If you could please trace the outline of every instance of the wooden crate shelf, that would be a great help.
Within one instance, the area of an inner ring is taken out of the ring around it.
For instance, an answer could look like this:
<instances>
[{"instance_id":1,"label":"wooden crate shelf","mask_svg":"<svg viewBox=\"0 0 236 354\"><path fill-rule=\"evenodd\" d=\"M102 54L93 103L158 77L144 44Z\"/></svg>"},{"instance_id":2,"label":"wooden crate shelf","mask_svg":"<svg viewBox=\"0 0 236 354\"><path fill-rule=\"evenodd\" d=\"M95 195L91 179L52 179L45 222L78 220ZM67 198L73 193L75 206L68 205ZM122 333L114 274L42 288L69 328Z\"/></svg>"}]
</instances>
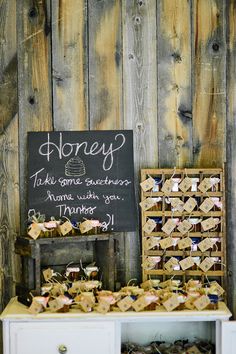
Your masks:
<instances>
[{"instance_id":1,"label":"wooden crate shelf","mask_svg":"<svg viewBox=\"0 0 236 354\"><path fill-rule=\"evenodd\" d=\"M198 279L204 282L212 280L216 280L226 289L225 277L226 271L225 206L224 172L222 168L216 169L192 169L143 169L141 172L141 182L145 181L150 177L156 180L157 184L145 191L141 190L141 202L153 197L156 204L147 210L141 210L142 218L142 252L143 282L151 277L158 278L163 281L174 276L182 281L185 281L191 278ZM199 222L190 229L190 231L184 234L178 231L176 227L170 235L165 233L162 228L167 221L172 218L179 219L178 222L194 219L199 219ZM192 268L183 270L180 266L178 270L167 271L165 267L166 262L172 257L176 257L179 261L187 257L197 257L198 261L198 266L196 262ZM170 203L171 198L178 198L185 203L190 197L194 198L197 203L196 207L190 212L185 210L181 211L174 211ZM157 238L157 242L169 237L171 237L177 241L173 246L164 250L158 244L151 248L147 245L147 241ZM204 178L209 178L211 182L215 177L220 180L206 192L201 192L198 188ZM207 197L211 199L215 202L219 201L222 205L216 203L212 209L206 213L198 208ZM201 222L211 217L219 219L219 223L208 231L204 231ZM199 267L199 262L201 262L207 257L215 257L215 262L212 267L205 272ZM214 239L215 245L211 248L203 252L197 246L199 242L208 239ZM183 250L178 248L178 241L189 236L195 245ZM161 189L166 180L175 179L175 185L174 189L166 195ZM192 178L192 184L186 192L180 190L179 185L185 177ZM145 232L143 228L145 224L150 218L156 222L156 226L151 232ZM158 262L153 266L156 257ZM149 260L154 262L149 263L146 265Z\"/></svg>"},{"instance_id":2,"label":"wooden crate shelf","mask_svg":"<svg viewBox=\"0 0 236 354\"><path fill-rule=\"evenodd\" d=\"M69 236L63 237L41 238L34 240L28 237L17 237L15 244L15 252L22 257L22 267L24 267L24 276L21 283L17 288L19 293L28 290L35 290L40 293L42 268L41 259L42 253L45 248L51 246L56 250L60 245L64 247L65 253L70 254L72 248L80 249L80 245L83 243L92 243L95 249L93 259L99 267L103 276L102 281L105 288L114 290L115 286L116 272L116 250L118 239L117 234L95 234L97 235ZM79 262L80 258L72 261Z\"/></svg>"}]
</instances>

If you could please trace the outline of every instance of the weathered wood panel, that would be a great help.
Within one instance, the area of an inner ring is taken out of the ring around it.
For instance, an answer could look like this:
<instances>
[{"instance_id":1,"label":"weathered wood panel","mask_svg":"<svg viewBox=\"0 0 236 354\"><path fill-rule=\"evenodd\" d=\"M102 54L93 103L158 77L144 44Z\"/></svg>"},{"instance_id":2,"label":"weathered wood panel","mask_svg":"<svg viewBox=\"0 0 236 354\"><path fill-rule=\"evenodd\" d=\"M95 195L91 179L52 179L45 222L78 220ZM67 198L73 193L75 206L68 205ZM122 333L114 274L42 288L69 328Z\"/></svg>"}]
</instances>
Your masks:
<instances>
[{"instance_id":1,"label":"weathered wood panel","mask_svg":"<svg viewBox=\"0 0 236 354\"><path fill-rule=\"evenodd\" d=\"M124 127L127 129L132 129L134 133L134 156L137 203L138 207L139 195L140 168L146 167L157 166L158 162L157 123L157 73L156 50L156 0L145 1L128 0L122 2L123 42L123 83L124 105ZM129 233L126 238L125 248L126 252L125 261L127 278L140 277L140 241L138 233ZM139 211L137 206L137 213Z\"/></svg>"},{"instance_id":2,"label":"weathered wood panel","mask_svg":"<svg viewBox=\"0 0 236 354\"><path fill-rule=\"evenodd\" d=\"M121 23L121 0L106 0L102 1L88 0L88 34L89 60L88 64L89 80L89 125L91 130L106 130L123 129L123 113L122 109L123 104L122 99L122 41L121 34L122 30ZM127 234L122 233L119 237L119 249L117 249L118 257L117 274L118 272L117 286L124 276L125 272L124 262L125 258L125 246L124 242Z\"/></svg>"},{"instance_id":3,"label":"weathered wood panel","mask_svg":"<svg viewBox=\"0 0 236 354\"><path fill-rule=\"evenodd\" d=\"M157 55L158 63L158 132L159 158L159 165L162 167L187 167L192 165L192 159L193 155L192 146L192 108L191 85L191 13L190 2L187 0L162 0L158 2L158 27L157 31L158 41L158 51Z\"/></svg>"},{"instance_id":4,"label":"weathered wood panel","mask_svg":"<svg viewBox=\"0 0 236 354\"><path fill-rule=\"evenodd\" d=\"M87 21L87 0L57 0L52 2L52 59L53 81L53 96L54 130L83 130L88 129L87 104Z\"/></svg>"},{"instance_id":5,"label":"weathered wood panel","mask_svg":"<svg viewBox=\"0 0 236 354\"><path fill-rule=\"evenodd\" d=\"M17 73L16 50L16 2L4 0L0 2L0 110L1 114L0 119L0 251L0 312L15 292L15 271L14 242L16 234L19 230L19 178L18 155L18 135L17 96Z\"/></svg>"},{"instance_id":6,"label":"weathered wood panel","mask_svg":"<svg viewBox=\"0 0 236 354\"><path fill-rule=\"evenodd\" d=\"M49 3L45 0L41 1L23 0L17 2L17 20L18 42L17 46L18 50L18 82L19 104L19 130L20 138L19 142L20 160L20 183L21 205L21 229L23 234L25 232L27 217L25 213L26 207L26 201L27 149L27 131L38 131L51 130L52 126L51 105L51 65L50 60L51 56L50 51L50 20Z\"/></svg>"},{"instance_id":7,"label":"weathered wood panel","mask_svg":"<svg viewBox=\"0 0 236 354\"><path fill-rule=\"evenodd\" d=\"M224 1L220 0L193 0L193 37L192 41L193 47L193 65L192 70L194 78L194 84L193 89L194 93L193 108L194 154L194 166L209 167L217 167L221 166L225 158L225 133L226 111L226 83L225 79L226 69L226 53L225 30L225 14Z\"/></svg>"},{"instance_id":8,"label":"weathered wood panel","mask_svg":"<svg viewBox=\"0 0 236 354\"><path fill-rule=\"evenodd\" d=\"M229 43L227 61L228 65L227 70L227 96L228 100L227 109L227 134L226 138L227 144L226 143L227 162L226 166L227 198L227 203L228 245L227 249L228 251L228 273L229 277L228 282L228 295L229 305L232 311L233 311L234 319L236 318L236 256L235 258L236 250L236 190L235 185L236 187L236 0L231 0L228 2L227 13L227 20L228 24L227 39Z\"/></svg>"},{"instance_id":9,"label":"weathered wood panel","mask_svg":"<svg viewBox=\"0 0 236 354\"><path fill-rule=\"evenodd\" d=\"M89 99L90 129L101 130L116 129L123 128L122 115L122 72L121 33L121 5L120 0L107 0L101 1L93 0L89 0L88 5L89 52Z\"/></svg>"}]
</instances>

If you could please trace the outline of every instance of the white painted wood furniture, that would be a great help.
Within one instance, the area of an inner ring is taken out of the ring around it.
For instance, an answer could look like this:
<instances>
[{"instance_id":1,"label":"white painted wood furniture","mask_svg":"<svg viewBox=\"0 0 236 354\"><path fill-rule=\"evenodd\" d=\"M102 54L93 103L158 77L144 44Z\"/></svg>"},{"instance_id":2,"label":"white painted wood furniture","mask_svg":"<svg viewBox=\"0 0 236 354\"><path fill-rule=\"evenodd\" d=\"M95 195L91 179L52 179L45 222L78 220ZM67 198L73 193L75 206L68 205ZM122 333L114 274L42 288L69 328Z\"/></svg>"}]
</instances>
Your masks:
<instances>
[{"instance_id":1,"label":"white painted wood furniture","mask_svg":"<svg viewBox=\"0 0 236 354\"><path fill-rule=\"evenodd\" d=\"M94 353L99 354L121 354L121 343L124 341L133 341L142 344L148 343L154 340L173 340L183 338L203 337L203 339L212 339L216 341L216 354L228 354L231 352L221 352L221 343L222 321L227 321L231 315L224 303L220 303L219 309L215 311L179 311L167 312L162 310L146 312L128 312L124 313L118 312L112 312L102 315L95 312L86 314L74 309L65 314L53 313L48 311L35 316L30 314L27 307L17 302L17 298L13 298L4 311L1 316L3 323L4 354L90 354Z\"/></svg>"},{"instance_id":2,"label":"white painted wood furniture","mask_svg":"<svg viewBox=\"0 0 236 354\"><path fill-rule=\"evenodd\" d=\"M236 321L223 321L222 324L222 353L225 354L235 354L236 352Z\"/></svg>"}]
</instances>

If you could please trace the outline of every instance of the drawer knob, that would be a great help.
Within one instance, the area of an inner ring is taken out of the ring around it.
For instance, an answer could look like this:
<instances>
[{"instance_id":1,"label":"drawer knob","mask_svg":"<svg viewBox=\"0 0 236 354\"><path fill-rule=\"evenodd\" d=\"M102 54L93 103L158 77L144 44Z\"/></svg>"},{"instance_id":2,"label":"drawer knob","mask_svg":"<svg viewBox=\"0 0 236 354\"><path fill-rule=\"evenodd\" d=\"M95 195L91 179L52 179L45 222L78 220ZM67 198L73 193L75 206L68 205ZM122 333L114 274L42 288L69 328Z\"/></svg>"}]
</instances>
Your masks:
<instances>
[{"instance_id":1,"label":"drawer knob","mask_svg":"<svg viewBox=\"0 0 236 354\"><path fill-rule=\"evenodd\" d=\"M67 353L67 347L66 346L62 344L62 346L61 344L58 348L58 352L61 354L63 354Z\"/></svg>"}]
</instances>

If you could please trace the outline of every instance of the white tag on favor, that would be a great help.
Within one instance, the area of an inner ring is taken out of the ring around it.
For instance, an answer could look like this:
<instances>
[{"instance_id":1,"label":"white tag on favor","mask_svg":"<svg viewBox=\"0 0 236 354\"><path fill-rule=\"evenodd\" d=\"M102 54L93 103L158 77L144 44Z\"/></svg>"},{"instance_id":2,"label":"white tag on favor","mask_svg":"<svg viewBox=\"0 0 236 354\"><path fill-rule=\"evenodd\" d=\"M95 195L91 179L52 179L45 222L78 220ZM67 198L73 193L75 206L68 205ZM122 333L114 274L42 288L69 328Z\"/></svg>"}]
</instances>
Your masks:
<instances>
[{"instance_id":1,"label":"white tag on favor","mask_svg":"<svg viewBox=\"0 0 236 354\"><path fill-rule=\"evenodd\" d=\"M144 181L140 183L140 185L143 191L145 192L153 188L155 184L155 180L151 177L150 177Z\"/></svg>"}]
</instances>

